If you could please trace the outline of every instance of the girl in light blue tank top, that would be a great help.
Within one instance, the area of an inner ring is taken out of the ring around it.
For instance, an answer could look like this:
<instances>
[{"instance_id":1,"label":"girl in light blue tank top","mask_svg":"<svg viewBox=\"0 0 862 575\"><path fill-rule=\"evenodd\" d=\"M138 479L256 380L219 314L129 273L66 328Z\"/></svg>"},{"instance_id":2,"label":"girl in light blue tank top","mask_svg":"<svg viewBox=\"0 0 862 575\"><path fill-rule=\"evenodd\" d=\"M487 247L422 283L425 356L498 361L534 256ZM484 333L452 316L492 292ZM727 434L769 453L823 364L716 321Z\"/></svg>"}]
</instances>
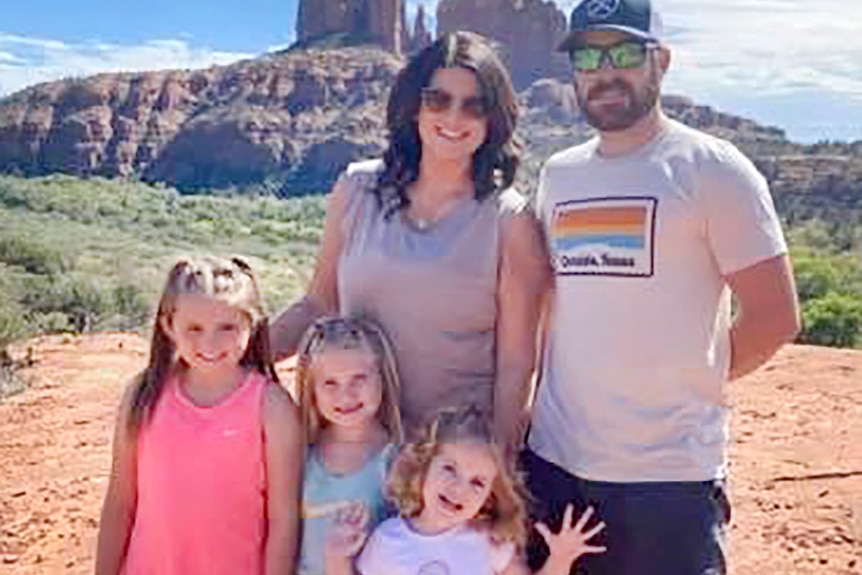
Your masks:
<instances>
[{"instance_id":1,"label":"girl in light blue tank top","mask_svg":"<svg viewBox=\"0 0 862 575\"><path fill-rule=\"evenodd\" d=\"M316 321L306 333L300 348L298 363L297 383L307 442L302 505L302 536L298 574L303 575L325 575L326 543L334 519L345 514L361 518L370 531L387 516L384 489L386 474L402 437L399 407L399 381L391 347L382 329L369 319L332 317Z\"/></svg>"}]
</instances>

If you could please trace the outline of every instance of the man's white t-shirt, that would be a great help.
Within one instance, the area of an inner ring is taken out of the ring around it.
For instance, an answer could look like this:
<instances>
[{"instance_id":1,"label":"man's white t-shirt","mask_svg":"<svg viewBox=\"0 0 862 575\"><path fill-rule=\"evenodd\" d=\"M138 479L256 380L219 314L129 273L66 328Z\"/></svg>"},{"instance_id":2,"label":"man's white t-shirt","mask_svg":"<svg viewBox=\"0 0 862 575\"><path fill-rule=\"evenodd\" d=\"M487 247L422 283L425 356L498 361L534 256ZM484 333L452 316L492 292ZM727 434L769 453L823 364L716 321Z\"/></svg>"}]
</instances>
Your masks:
<instances>
[{"instance_id":1,"label":"man's white t-shirt","mask_svg":"<svg viewBox=\"0 0 862 575\"><path fill-rule=\"evenodd\" d=\"M362 551L357 561L357 570L362 575L494 575L503 571L513 558L515 549L511 543L495 545L486 533L464 526L459 527L434 535L423 535L413 530L402 517L387 519L375 529Z\"/></svg>"},{"instance_id":2,"label":"man's white t-shirt","mask_svg":"<svg viewBox=\"0 0 862 575\"><path fill-rule=\"evenodd\" d=\"M660 135L643 147L623 157L607 158L599 156L596 139L554 155L542 169L536 206L546 232L556 277L550 335L529 440L530 447L542 457L583 478L602 481L703 481L723 476L727 433L724 389L730 358L731 296L724 277L787 251L766 182L753 166L732 144L669 120Z\"/></svg>"}]
</instances>

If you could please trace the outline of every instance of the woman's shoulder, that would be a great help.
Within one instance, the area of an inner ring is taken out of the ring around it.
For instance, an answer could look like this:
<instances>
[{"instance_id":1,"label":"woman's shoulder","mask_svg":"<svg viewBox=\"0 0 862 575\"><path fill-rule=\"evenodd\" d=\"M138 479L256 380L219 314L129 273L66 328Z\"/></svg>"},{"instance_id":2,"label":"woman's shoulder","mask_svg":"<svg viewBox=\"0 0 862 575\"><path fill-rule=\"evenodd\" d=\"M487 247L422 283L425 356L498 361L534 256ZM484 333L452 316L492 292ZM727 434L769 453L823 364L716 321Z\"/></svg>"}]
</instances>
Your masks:
<instances>
[{"instance_id":1,"label":"woman's shoulder","mask_svg":"<svg viewBox=\"0 0 862 575\"><path fill-rule=\"evenodd\" d=\"M352 162L344 169L339 177L339 182L345 181L363 184L367 186L371 186L375 185L384 167L384 161L380 158L375 158Z\"/></svg>"},{"instance_id":2,"label":"woman's shoulder","mask_svg":"<svg viewBox=\"0 0 862 575\"><path fill-rule=\"evenodd\" d=\"M367 205L368 200L374 195L364 193L374 190L384 166L383 159L370 159L349 163L340 174L333 188L332 200L339 206L339 211L345 215L342 219L351 220L357 219L361 210L360 206ZM343 230L349 234L352 224Z\"/></svg>"}]
</instances>

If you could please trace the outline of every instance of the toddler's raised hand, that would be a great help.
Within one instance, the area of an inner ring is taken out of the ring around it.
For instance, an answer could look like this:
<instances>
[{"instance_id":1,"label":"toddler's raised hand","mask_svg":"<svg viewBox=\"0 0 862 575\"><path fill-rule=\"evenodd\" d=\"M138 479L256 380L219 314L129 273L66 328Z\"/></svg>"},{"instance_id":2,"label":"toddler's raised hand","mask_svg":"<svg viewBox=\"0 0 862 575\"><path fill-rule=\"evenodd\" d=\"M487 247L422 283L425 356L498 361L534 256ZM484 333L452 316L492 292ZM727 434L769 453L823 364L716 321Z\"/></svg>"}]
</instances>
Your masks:
<instances>
[{"instance_id":1,"label":"toddler's raised hand","mask_svg":"<svg viewBox=\"0 0 862 575\"><path fill-rule=\"evenodd\" d=\"M570 503L565 510L559 533L553 533L547 525L540 522L535 524L536 529L544 539L549 547L550 553L548 564L553 567L548 572L555 572L568 573L573 562L583 555L590 553L603 553L607 547L589 544L589 540L605 528L605 522L600 522L586 530L587 525L594 512L592 506L586 509L577 522L573 522L574 508Z\"/></svg>"},{"instance_id":2,"label":"toddler's raised hand","mask_svg":"<svg viewBox=\"0 0 862 575\"><path fill-rule=\"evenodd\" d=\"M336 512L327 535L326 550L327 556L352 557L358 553L364 543L367 534L366 530L369 520L369 514L362 501L355 501L340 508Z\"/></svg>"}]
</instances>

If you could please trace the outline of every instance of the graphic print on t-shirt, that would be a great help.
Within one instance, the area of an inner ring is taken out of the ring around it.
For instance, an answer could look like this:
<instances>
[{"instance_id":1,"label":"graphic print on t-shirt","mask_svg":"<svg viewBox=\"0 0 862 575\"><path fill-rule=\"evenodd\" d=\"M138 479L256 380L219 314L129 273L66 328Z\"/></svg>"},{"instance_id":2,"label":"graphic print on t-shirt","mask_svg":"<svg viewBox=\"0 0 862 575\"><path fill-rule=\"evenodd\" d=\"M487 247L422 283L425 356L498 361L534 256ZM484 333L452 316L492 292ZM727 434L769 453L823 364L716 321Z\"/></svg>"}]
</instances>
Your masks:
<instances>
[{"instance_id":1,"label":"graphic print on t-shirt","mask_svg":"<svg viewBox=\"0 0 862 575\"><path fill-rule=\"evenodd\" d=\"M348 511L358 505L364 507L363 500L340 500L320 503L315 503L304 501L302 504L301 516L305 519L311 519L329 516L333 516L342 510Z\"/></svg>"},{"instance_id":2,"label":"graphic print on t-shirt","mask_svg":"<svg viewBox=\"0 0 862 575\"><path fill-rule=\"evenodd\" d=\"M654 260L653 245L657 199L652 197L613 197L570 201L556 204L551 215L550 232L550 244L554 267L558 275L591 275L637 277L649 277L653 275Z\"/></svg>"},{"instance_id":3,"label":"graphic print on t-shirt","mask_svg":"<svg viewBox=\"0 0 862 575\"><path fill-rule=\"evenodd\" d=\"M435 560L422 565L417 574L418 575L450 575L450 570L448 566L445 562L439 560Z\"/></svg>"}]
</instances>

